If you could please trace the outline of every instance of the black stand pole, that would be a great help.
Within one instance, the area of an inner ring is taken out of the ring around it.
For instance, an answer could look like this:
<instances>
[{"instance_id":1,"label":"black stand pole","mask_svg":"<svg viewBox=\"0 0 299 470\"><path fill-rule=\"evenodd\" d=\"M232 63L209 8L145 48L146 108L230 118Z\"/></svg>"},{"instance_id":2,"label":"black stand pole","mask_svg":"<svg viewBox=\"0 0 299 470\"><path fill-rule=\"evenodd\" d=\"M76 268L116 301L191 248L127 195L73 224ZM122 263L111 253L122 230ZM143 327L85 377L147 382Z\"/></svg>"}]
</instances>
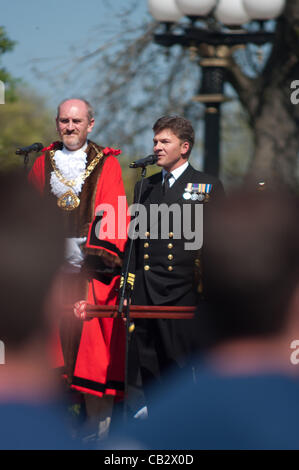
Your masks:
<instances>
[{"instance_id":1,"label":"black stand pole","mask_svg":"<svg viewBox=\"0 0 299 470\"><path fill-rule=\"evenodd\" d=\"M42 143L38 142L29 146L21 148L17 148L17 149L15 152L15 154L24 156L24 168L26 174L28 170L29 154L29 153L34 152L39 152L44 149L42 148L44 147Z\"/></svg>"},{"instance_id":2,"label":"black stand pole","mask_svg":"<svg viewBox=\"0 0 299 470\"><path fill-rule=\"evenodd\" d=\"M218 176L220 167L220 103L212 103L210 104L206 104L205 111L205 128L204 151L204 171L211 175Z\"/></svg>"},{"instance_id":3,"label":"black stand pole","mask_svg":"<svg viewBox=\"0 0 299 470\"><path fill-rule=\"evenodd\" d=\"M29 157L29 153L30 152L24 154L24 170L27 175L28 169Z\"/></svg>"},{"instance_id":4,"label":"black stand pole","mask_svg":"<svg viewBox=\"0 0 299 470\"><path fill-rule=\"evenodd\" d=\"M131 231L130 235L129 245L127 255L125 261L123 272L123 282L122 286L120 290L118 312L119 317L123 312L124 305L126 300L125 310L126 328L126 335L125 358L125 368L124 391L124 420L126 423L128 416L128 405L127 401L128 387L128 361L129 339L130 313L130 299L132 290L130 284L128 284L128 277L131 257L132 255L133 246L135 239L134 235L136 231L136 222L137 220L135 216L132 232ZM143 182L146 175L146 166L142 167L140 186L137 201L137 208L139 208L140 201L142 192Z\"/></svg>"},{"instance_id":5,"label":"black stand pole","mask_svg":"<svg viewBox=\"0 0 299 470\"><path fill-rule=\"evenodd\" d=\"M197 101L205 103L205 126L204 149L204 171L214 176L219 176L220 160L220 119L221 103L225 100L224 95L224 86L226 74L226 62L219 58L209 58L203 58L200 63L202 67L202 76L200 93L197 97Z\"/></svg>"}]
</instances>

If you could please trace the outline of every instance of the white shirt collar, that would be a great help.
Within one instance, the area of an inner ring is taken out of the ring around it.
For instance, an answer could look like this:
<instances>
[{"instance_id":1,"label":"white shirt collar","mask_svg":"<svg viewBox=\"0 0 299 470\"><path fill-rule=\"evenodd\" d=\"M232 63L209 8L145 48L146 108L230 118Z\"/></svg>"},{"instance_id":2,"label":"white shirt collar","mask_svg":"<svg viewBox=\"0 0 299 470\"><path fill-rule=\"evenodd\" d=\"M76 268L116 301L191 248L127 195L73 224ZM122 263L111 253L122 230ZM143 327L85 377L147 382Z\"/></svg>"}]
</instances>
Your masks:
<instances>
[{"instance_id":1,"label":"white shirt collar","mask_svg":"<svg viewBox=\"0 0 299 470\"><path fill-rule=\"evenodd\" d=\"M183 173L187 168L189 165L188 161L186 161L186 162L172 171L171 172L172 175L170 179L169 180L169 187L171 187L174 183ZM165 175L168 173L163 167L162 172L162 184L164 181Z\"/></svg>"},{"instance_id":2,"label":"white shirt collar","mask_svg":"<svg viewBox=\"0 0 299 470\"><path fill-rule=\"evenodd\" d=\"M88 144L87 140L84 145L79 149L73 151L68 149L63 145L63 146L62 150L61 150L63 154L70 156L75 155L77 152L78 154L81 153L83 151L85 151L88 145Z\"/></svg>"},{"instance_id":3,"label":"white shirt collar","mask_svg":"<svg viewBox=\"0 0 299 470\"><path fill-rule=\"evenodd\" d=\"M87 147L88 143L86 142L81 148L74 151L69 150L65 147L55 152L54 159L57 167L62 176L68 180L76 180L75 184L72 187L72 191L78 195L81 191L83 184L83 179L78 177L83 175L84 171L86 168L87 159L87 155L85 151ZM52 170L50 180L51 189L52 193L58 197L60 197L67 192L70 188L60 181L53 170Z\"/></svg>"}]
</instances>

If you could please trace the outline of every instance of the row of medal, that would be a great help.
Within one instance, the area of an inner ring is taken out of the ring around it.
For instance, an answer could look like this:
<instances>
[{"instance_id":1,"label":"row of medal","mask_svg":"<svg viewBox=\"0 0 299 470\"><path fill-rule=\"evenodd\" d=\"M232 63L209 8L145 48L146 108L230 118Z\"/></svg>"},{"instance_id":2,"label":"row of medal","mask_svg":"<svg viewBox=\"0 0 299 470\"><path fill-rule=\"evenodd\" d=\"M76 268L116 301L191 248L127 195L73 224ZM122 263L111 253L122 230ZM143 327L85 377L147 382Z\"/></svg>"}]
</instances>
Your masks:
<instances>
[{"instance_id":1,"label":"row of medal","mask_svg":"<svg viewBox=\"0 0 299 470\"><path fill-rule=\"evenodd\" d=\"M199 201L207 200L212 189L212 184L210 184L188 183L186 187L184 192L183 197L186 201L190 199L194 201L198 200Z\"/></svg>"}]
</instances>

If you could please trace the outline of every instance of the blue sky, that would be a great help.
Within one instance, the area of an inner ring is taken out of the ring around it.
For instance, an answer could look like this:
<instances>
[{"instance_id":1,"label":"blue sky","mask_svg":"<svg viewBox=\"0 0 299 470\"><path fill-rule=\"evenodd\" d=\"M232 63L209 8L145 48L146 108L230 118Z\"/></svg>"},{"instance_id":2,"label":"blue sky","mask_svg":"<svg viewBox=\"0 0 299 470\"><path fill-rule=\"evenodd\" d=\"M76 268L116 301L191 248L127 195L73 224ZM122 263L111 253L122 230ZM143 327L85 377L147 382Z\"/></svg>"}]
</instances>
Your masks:
<instances>
[{"instance_id":1,"label":"blue sky","mask_svg":"<svg viewBox=\"0 0 299 470\"><path fill-rule=\"evenodd\" d=\"M26 0L0 0L1 10L0 25L4 26L10 39L17 41L14 50L1 56L0 63L15 77L22 78L24 82L28 83L35 92L45 97L49 107L55 110L58 102L67 97L74 96L84 96L89 98L88 93L81 94L76 85L76 69L74 68L66 83L61 82L61 76L65 69L67 72L73 59L87 52L92 52L105 43L114 35L119 34L121 39L121 34L125 27L126 17L120 15L126 10L130 4L135 3L136 9L135 13L130 16L131 25L141 23L143 19L149 15L147 8L147 0ZM44 78L48 75L59 77L59 84ZM86 73L89 79L93 72L86 67ZM150 152L151 146L151 134L147 146ZM197 136L201 137L202 126ZM87 79L86 84L92 82ZM158 116L153 116L152 121Z\"/></svg>"},{"instance_id":2,"label":"blue sky","mask_svg":"<svg viewBox=\"0 0 299 470\"><path fill-rule=\"evenodd\" d=\"M2 0L0 25L5 27L10 39L17 41L17 44L12 52L4 54L1 58L1 64L6 67L11 74L24 80L39 94L46 96L50 105L65 97L66 91L62 84L58 88L41 77L41 73L54 72L57 67L57 72L61 72L65 63L69 62L71 58L81 53L94 50L106 41L109 36L122 29L124 20L118 15L125 10L130 2L126 0L86 0L82 1L74 0ZM147 13L147 0L137 0L136 5L136 20L142 19ZM67 94L72 96L72 89L67 89Z\"/></svg>"}]
</instances>

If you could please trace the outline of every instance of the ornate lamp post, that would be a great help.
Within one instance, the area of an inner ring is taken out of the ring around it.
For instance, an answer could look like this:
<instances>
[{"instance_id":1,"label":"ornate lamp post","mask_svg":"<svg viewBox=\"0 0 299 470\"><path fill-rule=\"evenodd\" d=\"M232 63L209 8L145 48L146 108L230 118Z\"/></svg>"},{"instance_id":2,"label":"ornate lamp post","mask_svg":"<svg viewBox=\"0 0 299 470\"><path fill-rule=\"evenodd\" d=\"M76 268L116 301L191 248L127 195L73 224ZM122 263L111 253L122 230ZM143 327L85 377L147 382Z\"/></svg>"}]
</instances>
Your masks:
<instances>
[{"instance_id":1,"label":"ornate lamp post","mask_svg":"<svg viewBox=\"0 0 299 470\"><path fill-rule=\"evenodd\" d=\"M265 29L266 22L279 16L285 5L285 0L148 0L149 12L164 25L164 31L154 35L154 41L158 44L168 48L174 45L180 45L190 50L199 57L199 64L202 68L202 76L199 94L193 98L205 105L204 171L217 176L219 172L220 156L220 119L221 103L225 101L224 90L227 69L230 63L230 56L235 49L250 43L261 45L274 41L275 33L269 32ZM259 30L254 32L244 26L254 20L258 21L260 25ZM178 22L184 16L188 17L189 22Z\"/></svg>"}]
</instances>

